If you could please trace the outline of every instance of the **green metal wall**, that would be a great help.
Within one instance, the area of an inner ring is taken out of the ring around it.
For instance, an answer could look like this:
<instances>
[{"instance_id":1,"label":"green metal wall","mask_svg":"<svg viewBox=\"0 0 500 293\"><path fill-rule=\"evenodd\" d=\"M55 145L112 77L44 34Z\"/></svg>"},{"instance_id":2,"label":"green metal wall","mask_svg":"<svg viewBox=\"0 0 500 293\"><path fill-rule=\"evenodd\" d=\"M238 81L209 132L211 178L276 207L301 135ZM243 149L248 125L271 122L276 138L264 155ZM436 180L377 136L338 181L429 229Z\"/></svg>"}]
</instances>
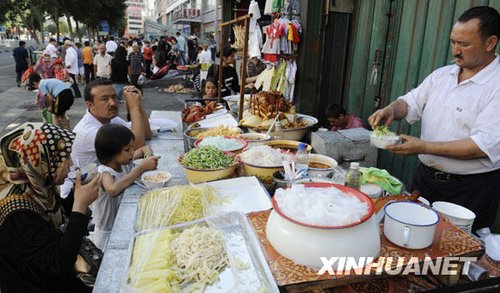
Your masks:
<instances>
[{"instance_id":1,"label":"green metal wall","mask_svg":"<svg viewBox=\"0 0 500 293\"><path fill-rule=\"evenodd\" d=\"M460 14L470 7L482 5L492 6L500 11L500 0L457 0L362 0L357 2L352 39L352 55L350 60L349 81L346 85L347 91L345 106L349 112L360 116L365 120L376 110L375 101L380 96L380 106L383 107L420 84L427 75L436 69L449 64L452 57L449 51L449 37L452 26ZM417 161L416 156L401 156L392 154L386 151L379 151L379 167L387 169L394 175L402 179L406 184L410 184ZM392 125L393 130L418 137L420 133L420 123L409 125L405 120ZM374 82L372 78L373 64L376 50L382 50L384 58L379 58L378 77Z\"/></svg>"}]
</instances>

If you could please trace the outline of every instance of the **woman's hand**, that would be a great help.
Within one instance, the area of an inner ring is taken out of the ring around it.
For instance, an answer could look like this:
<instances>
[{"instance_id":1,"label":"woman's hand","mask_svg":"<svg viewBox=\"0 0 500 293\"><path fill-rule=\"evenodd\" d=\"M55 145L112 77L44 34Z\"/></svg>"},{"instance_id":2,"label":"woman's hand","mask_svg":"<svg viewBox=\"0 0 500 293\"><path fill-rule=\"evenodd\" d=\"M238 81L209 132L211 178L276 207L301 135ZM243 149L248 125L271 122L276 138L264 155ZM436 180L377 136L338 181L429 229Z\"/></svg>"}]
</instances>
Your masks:
<instances>
[{"instance_id":1,"label":"woman's hand","mask_svg":"<svg viewBox=\"0 0 500 293\"><path fill-rule=\"evenodd\" d=\"M95 177L88 184L82 185L81 180L80 174L80 170L77 170L75 185L74 197L74 201L72 211L81 213L85 214L87 209L89 205L97 199L101 180L101 173L97 173Z\"/></svg>"}]
</instances>

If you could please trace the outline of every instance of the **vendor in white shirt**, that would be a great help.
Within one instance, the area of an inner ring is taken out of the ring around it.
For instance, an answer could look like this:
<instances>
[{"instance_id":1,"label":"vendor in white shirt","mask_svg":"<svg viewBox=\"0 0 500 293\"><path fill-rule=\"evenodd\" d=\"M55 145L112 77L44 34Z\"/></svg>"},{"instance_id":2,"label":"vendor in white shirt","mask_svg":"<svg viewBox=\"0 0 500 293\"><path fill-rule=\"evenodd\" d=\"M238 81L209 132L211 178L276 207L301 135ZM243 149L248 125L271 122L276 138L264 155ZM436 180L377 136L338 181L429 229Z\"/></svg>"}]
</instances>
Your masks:
<instances>
[{"instance_id":1,"label":"vendor in white shirt","mask_svg":"<svg viewBox=\"0 0 500 293\"><path fill-rule=\"evenodd\" d=\"M123 94L130 116L131 126L124 120L118 116L119 112L119 101L111 81L106 79L99 79L91 82L86 86L84 93L84 97L88 110L72 131L76 134L76 136L73 144L71 156L75 164L72 168L73 170L78 165L82 167L88 164L97 162L97 157L94 146L95 137L100 127L105 124L120 124L129 127L135 135L134 148L137 149L145 145L145 140L151 138L151 132L149 123L142 102L142 98L140 90L132 86L125 86L123 89ZM61 189L61 196L64 198L68 195L72 187L72 182L67 179Z\"/></svg>"},{"instance_id":2,"label":"vendor in white shirt","mask_svg":"<svg viewBox=\"0 0 500 293\"><path fill-rule=\"evenodd\" d=\"M417 154L421 163L416 170L411 190L417 190L430 201L449 201L466 207L473 211L476 215L472 231L491 226L494 222L499 201L500 175L500 57L494 53L500 37L500 16L495 9L483 6L472 8L463 13L453 27L450 37L452 54L455 58L455 65L446 66L433 72L416 88L370 116L368 120L371 126L375 127L381 123L389 125L395 120L406 119L409 123L422 122L420 139L407 135L401 135L403 143L390 146L386 149L396 154L407 155Z\"/></svg>"}]
</instances>

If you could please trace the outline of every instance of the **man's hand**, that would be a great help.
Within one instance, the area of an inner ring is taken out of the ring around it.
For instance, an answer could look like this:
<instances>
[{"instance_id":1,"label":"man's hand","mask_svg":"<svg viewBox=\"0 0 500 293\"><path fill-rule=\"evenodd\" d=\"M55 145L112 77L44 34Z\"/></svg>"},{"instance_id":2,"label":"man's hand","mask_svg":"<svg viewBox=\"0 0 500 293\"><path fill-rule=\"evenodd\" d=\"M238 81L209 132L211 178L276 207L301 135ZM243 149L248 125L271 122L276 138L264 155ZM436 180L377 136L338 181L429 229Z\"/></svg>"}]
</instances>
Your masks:
<instances>
[{"instance_id":1,"label":"man's hand","mask_svg":"<svg viewBox=\"0 0 500 293\"><path fill-rule=\"evenodd\" d=\"M400 137L402 140L401 144L388 145L385 149L396 154L404 155L408 155L421 154L426 153L427 142L412 136L401 134Z\"/></svg>"},{"instance_id":2,"label":"man's hand","mask_svg":"<svg viewBox=\"0 0 500 293\"><path fill-rule=\"evenodd\" d=\"M390 125L395 118L393 106L389 105L388 106L373 113L368 119L369 123L373 130L376 127L383 121L386 126L390 126Z\"/></svg>"},{"instance_id":3,"label":"man's hand","mask_svg":"<svg viewBox=\"0 0 500 293\"><path fill-rule=\"evenodd\" d=\"M131 108L136 107L140 107L142 98L141 91L137 88L133 86L125 86L123 89L123 94L126 101L128 107Z\"/></svg>"}]
</instances>

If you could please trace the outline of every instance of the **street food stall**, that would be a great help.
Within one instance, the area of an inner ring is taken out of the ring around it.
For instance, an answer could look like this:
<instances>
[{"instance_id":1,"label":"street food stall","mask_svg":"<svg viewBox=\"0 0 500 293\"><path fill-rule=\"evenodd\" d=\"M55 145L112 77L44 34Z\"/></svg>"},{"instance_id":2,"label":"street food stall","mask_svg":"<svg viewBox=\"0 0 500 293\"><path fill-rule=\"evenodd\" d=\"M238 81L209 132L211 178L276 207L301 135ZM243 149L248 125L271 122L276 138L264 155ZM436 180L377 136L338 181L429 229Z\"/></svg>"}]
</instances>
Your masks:
<instances>
[{"instance_id":1,"label":"street food stall","mask_svg":"<svg viewBox=\"0 0 500 293\"><path fill-rule=\"evenodd\" d=\"M228 140L212 139L208 145L200 145L204 139L217 137L206 136L197 141L197 146L186 152L183 145L183 134L179 112L153 111L150 118L167 118L177 122L177 128L170 132L161 132L149 142L155 154L162 156L157 169L170 173L168 182L160 189L146 189L141 182L126 189L95 285L94 292L167 292L166 288L188 290L197 288L206 292L276 292L281 291L298 292L331 288L348 291L385 283L386 293L406 286L423 290L442 287L459 288L493 286L492 279L497 281L500 274L498 262L484 257L485 247L480 240L459 228L443 214L424 204L412 202L419 196L403 194L376 198L371 198L359 191L343 186L342 177L321 176L292 184L291 190L303 191L293 194L281 188L271 195L264 186L269 182L269 173L284 167L262 165L262 161L275 160L275 156L257 153L264 150L272 153L272 140L249 147L247 142L237 137L223 136ZM397 219L397 209L392 209L394 202L411 204L427 213L434 225L427 243L400 242L389 229L388 214ZM324 222L310 222L293 212L293 207L299 206L313 214L326 211L331 208L329 204L319 205L321 194L315 194L313 188L333 188L342 197L347 197L356 201L348 210L360 211L357 219L326 227ZM358 256L355 262L371 257L370 261L362 264L361 274L357 271L334 274L324 269L320 275L322 249L327 249L324 257ZM414 263L435 262L452 256L457 274L431 274L419 275ZM465 263L460 263L460 257L478 258L473 267L486 269L474 283L459 271ZM199 159L200 150L213 152L218 164L212 170ZM196 254L186 249L191 244L206 252L199 262L187 264L185 258ZM218 127L211 134L232 134L230 127ZM184 267L204 267L193 274L187 272ZM250 170L239 164L252 159ZM213 259L214 267L206 267L205 259ZM389 257L400 257L402 261L387 262ZM228 147L229 151L216 152L216 147ZM380 219L380 211L386 211L385 221ZM234 160L234 152L239 154L240 160ZM403 275L411 267L413 274ZM277 160L286 159L289 152ZM335 256L334 251L346 251ZM337 168L331 167L334 172L342 172ZM377 266L383 259L385 265ZM247 152L253 148L257 150L252 153ZM277 144L283 148L283 142Z\"/></svg>"},{"instance_id":2,"label":"street food stall","mask_svg":"<svg viewBox=\"0 0 500 293\"><path fill-rule=\"evenodd\" d=\"M244 96L242 80L239 94L223 98L227 105L220 105L221 75L219 70L219 96L216 101L202 100L186 106L182 113L169 111L153 111L150 118L165 118L176 121L177 126L172 132L161 132L149 142L155 154L162 156L157 169L167 173L153 186L143 180L125 190L121 204L93 292L305 292L332 289L348 292L393 292L447 288L456 291L478 288L495 288L500 282L500 260L487 253L486 245L469 231L473 220L432 204L418 194L407 194L402 181L387 172L376 168L376 153L388 144L398 141L399 137L387 131L373 132L363 129L333 133L319 130L313 134L309 144L305 143L318 119L298 112L293 102L296 67L294 56L297 49L299 27L295 20L284 19L278 14L266 30L270 47L273 41L280 42L276 29L286 27L290 33L285 35L287 53L271 54L264 52L267 67L255 81L257 91ZM244 22L240 37L243 41L243 66L241 76L245 76L247 53L247 40L252 38L257 12L223 24L228 25ZM345 186L346 164L352 161L360 162L361 168L355 168L359 189ZM304 169L299 169L299 155L308 154Z\"/></svg>"}]
</instances>

